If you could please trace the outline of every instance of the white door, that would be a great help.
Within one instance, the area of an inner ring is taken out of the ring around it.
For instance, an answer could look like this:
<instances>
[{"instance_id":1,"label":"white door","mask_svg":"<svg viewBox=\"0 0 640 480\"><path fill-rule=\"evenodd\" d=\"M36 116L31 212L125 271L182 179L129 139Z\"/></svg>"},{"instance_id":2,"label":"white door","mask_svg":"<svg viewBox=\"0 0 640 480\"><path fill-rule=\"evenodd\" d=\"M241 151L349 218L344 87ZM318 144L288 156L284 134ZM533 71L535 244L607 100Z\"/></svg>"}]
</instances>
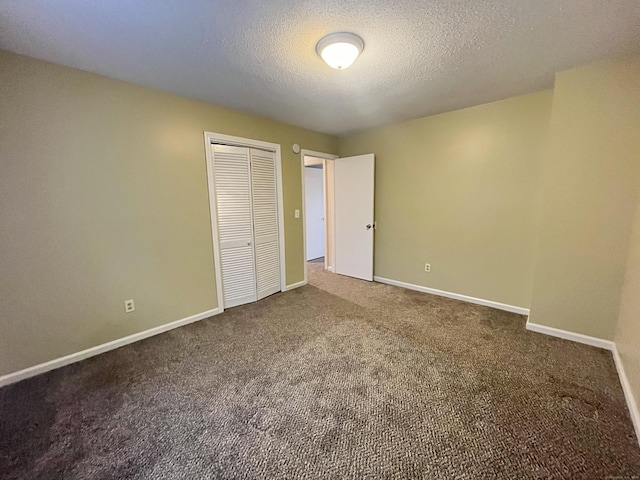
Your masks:
<instances>
[{"instance_id":1,"label":"white door","mask_svg":"<svg viewBox=\"0 0 640 480\"><path fill-rule=\"evenodd\" d=\"M217 145L212 145L214 161L214 181L216 198L223 290L224 309L257 300L255 267L251 184L249 148Z\"/></svg>"},{"instance_id":2,"label":"white door","mask_svg":"<svg viewBox=\"0 0 640 480\"><path fill-rule=\"evenodd\" d=\"M281 290L280 277L280 254L278 234L278 205L276 183L275 153L251 148L251 169L254 225L255 243L255 250L257 298L261 299Z\"/></svg>"},{"instance_id":3,"label":"white door","mask_svg":"<svg viewBox=\"0 0 640 480\"><path fill-rule=\"evenodd\" d=\"M337 159L334 164L335 234L335 273L371 281L373 280L374 228L374 153Z\"/></svg>"},{"instance_id":4,"label":"white door","mask_svg":"<svg viewBox=\"0 0 640 480\"><path fill-rule=\"evenodd\" d=\"M305 215L306 237L307 260L312 260L325 256L325 230L324 207L324 174L322 168L310 167L304 167L305 183Z\"/></svg>"}]
</instances>

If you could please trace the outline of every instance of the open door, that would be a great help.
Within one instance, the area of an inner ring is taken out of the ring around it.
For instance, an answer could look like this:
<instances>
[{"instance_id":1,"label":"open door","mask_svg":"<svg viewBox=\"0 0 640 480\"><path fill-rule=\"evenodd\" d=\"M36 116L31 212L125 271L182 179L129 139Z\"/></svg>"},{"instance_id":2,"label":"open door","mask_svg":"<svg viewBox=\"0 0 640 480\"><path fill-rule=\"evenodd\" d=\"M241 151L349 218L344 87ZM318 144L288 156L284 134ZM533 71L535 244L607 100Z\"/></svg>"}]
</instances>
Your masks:
<instances>
[{"instance_id":1,"label":"open door","mask_svg":"<svg viewBox=\"0 0 640 480\"><path fill-rule=\"evenodd\" d=\"M367 154L357 156L335 159L334 176L335 220L335 273L370 281L373 281L374 229L374 167L375 161L374 154Z\"/></svg>"}]
</instances>

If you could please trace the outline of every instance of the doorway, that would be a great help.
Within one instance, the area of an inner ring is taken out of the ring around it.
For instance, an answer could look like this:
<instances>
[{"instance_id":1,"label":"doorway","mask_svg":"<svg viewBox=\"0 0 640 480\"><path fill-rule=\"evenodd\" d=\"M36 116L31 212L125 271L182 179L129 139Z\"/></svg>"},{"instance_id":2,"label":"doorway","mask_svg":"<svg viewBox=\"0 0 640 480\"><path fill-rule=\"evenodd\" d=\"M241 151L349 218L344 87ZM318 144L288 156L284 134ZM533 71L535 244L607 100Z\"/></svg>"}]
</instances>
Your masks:
<instances>
[{"instance_id":1,"label":"doorway","mask_svg":"<svg viewBox=\"0 0 640 480\"><path fill-rule=\"evenodd\" d=\"M333 163L337 156L329 154L307 150L301 150L301 164L303 203L304 258L305 262L304 283L308 282L308 262L321 263L325 269L333 272Z\"/></svg>"},{"instance_id":2,"label":"doorway","mask_svg":"<svg viewBox=\"0 0 640 480\"><path fill-rule=\"evenodd\" d=\"M305 272L304 283L308 281L308 262L324 258L324 268L334 273L372 281L373 277L373 248L374 232L376 225L374 219L374 172L375 156L370 154L341 158L337 156L302 150L301 155L302 188L303 196L303 219Z\"/></svg>"}]
</instances>

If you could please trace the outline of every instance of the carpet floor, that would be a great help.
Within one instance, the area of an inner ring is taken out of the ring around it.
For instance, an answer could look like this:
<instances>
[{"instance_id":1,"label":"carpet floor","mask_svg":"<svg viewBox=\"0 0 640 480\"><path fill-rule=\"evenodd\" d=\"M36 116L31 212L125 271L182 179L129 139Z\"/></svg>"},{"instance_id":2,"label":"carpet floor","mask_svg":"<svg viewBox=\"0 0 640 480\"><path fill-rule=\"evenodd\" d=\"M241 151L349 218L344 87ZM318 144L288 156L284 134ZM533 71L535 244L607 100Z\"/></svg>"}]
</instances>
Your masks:
<instances>
[{"instance_id":1,"label":"carpet floor","mask_svg":"<svg viewBox=\"0 0 640 480\"><path fill-rule=\"evenodd\" d=\"M452 479L639 478L640 452L610 352L526 331L523 316L394 287L333 275L312 262L309 285L247 305L230 309L222 314L16 384L0 389L0 479L17 479L390 478Z\"/></svg>"}]
</instances>

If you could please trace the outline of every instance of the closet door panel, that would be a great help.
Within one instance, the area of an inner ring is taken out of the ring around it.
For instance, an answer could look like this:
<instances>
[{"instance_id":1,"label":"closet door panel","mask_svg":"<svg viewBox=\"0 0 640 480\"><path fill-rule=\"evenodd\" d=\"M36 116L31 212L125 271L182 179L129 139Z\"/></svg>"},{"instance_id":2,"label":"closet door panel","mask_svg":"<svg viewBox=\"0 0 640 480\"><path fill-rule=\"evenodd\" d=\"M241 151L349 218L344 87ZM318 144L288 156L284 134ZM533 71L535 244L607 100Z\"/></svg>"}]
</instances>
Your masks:
<instances>
[{"instance_id":1,"label":"closet door panel","mask_svg":"<svg viewBox=\"0 0 640 480\"><path fill-rule=\"evenodd\" d=\"M276 184L275 153L255 149L251 149L251 165L255 250L255 255L257 286L257 297L260 299L277 292L281 290L280 283L280 255L278 235L277 194Z\"/></svg>"},{"instance_id":2,"label":"closet door panel","mask_svg":"<svg viewBox=\"0 0 640 480\"><path fill-rule=\"evenodd\" d=\"M235 306L255 301L256 299L254 274L248 275L248 273L254 271L253 260L253 249L251 245L243 247L221 250L221 260L223 267L223 281L224 303L226 309Z\"/></svg>"},{"instance_id":3,"label":"closet door panel","mask_svg":"<svg viewBox=\"0 0 640 480\"><path fill-rule=\"evenodd\" d=\"M224 307L227 308L257 300L256 289L256 277L251 190L250 157L248 148L213 145L215 187L223 285Z\"/></svg>"}]
</instances>

